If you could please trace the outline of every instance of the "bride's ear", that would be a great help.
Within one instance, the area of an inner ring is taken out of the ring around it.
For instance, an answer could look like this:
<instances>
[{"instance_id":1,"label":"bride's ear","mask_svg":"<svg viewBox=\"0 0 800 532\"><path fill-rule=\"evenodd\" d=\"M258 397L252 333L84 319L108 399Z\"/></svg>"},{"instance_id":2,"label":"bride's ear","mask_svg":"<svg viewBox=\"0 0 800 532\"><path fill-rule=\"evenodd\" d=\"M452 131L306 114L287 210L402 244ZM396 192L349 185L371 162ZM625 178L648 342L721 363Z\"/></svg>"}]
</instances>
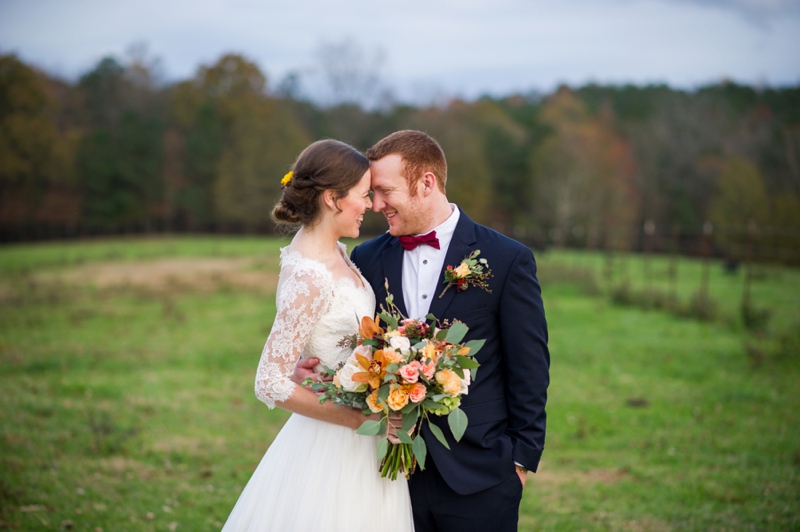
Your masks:
<instances>
[{"instance_id":1,"label":"bride's ear","mask_svg":"<svg viewBox=\"0 0 800 532\"><path fill-rule=\"evenodd\" d=\"M325 190L322 194L322 199L324 204L330 209L334 211L338 211L338 207L336 203L336 199L333 190Z\"/></svg>"}]
</instances>

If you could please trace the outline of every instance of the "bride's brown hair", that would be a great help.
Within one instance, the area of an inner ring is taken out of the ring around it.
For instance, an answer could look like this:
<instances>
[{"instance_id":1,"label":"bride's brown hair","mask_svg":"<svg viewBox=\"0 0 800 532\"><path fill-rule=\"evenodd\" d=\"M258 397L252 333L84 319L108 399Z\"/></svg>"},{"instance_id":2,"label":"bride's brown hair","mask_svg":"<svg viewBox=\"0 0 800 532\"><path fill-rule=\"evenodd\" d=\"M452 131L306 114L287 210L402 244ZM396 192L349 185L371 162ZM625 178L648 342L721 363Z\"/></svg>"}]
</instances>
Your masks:
<instances>
[{"instance_id":1,"label":"bride's brown hair","mask_svg":"<svg viewBox=\"0 0 800 532\"><path fill-rule=\"evenodd\" d=\"M315 142L309 146L300 154L292 167L293 174L290 182L284 187L282 197L272 211L272 218L276 223L312 225L316 220L321 210L321 196L324 191L331 190L336 200L345 197L351 188L358 183L369 168L369 160L355 148L337 140L328 139Z\"/></svg>"}]
</instances>

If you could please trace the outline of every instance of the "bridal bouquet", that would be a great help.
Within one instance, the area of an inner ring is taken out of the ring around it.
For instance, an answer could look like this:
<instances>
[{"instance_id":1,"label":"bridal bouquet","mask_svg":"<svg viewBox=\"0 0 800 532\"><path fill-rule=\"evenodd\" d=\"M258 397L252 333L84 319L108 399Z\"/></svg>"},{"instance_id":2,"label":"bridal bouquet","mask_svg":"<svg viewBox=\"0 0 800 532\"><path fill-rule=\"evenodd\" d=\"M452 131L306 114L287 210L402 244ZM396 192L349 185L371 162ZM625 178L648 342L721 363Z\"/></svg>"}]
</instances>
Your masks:
<instances>
[{"instance_id":1,"label":"bridal bouquet","mask_svg":"<svg viewBox=\"0 0 800 532\"><path fill-rule=\"evenodd\" d=\"M428 448L420 433L422 424L430 415L447 416L454 439L459 442L467 427L468 418L460 408L461 396L466 394L479 365L473 357L484 344L484 339L460 343L468 331L468 326L459 321L439 323L431 313L423 320L404 318L393 303L393 298L390 293L375 320L369 317L362 318L358 334L342 341L354 351L338 369L325 368L323 374L333 379L327 382L307 382L308 386L319 394L320 402L331 401L336 404L361 408L366 415L379 414L381 420L366 420L356 432L363 435L384 435L378 442L377 452L381 476L395 480L400 471L408 478L418 463L423 470ZM430 432L449 450L448 444L441 429L433 423L429 423ZM389 441L390 414L394 422L398 444Z\"/></svg>"}]
</instances>

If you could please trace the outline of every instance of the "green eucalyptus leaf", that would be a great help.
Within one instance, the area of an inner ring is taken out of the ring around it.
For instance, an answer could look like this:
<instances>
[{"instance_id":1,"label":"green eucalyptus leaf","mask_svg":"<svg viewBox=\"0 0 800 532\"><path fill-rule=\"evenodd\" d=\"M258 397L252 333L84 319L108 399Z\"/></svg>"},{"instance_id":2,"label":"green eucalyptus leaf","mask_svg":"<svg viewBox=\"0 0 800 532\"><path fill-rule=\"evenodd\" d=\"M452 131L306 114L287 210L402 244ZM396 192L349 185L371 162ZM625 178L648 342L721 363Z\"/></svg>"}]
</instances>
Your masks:
<instances>
[{"instance_id":1,"label":"green eucalyptus leaf","mask_svg":"<svg viewBox=\"0 0 800 532\"><path fill-rule=\"evenodd\" d=\"M462 438L468 425L468 419L466 414L459 408L454 408L448 416L448 423L453 434L455 440L458 441Z\"/></svg>"},{"instance_id":2,"label":"green eucalyptus leaf","mask_svg":"<svg viewBox=\"0 0 800 532\"><path fill-rule=\"evenodd\" d=\"M369 436L375 436L381 433L381 428L382 422L374 420L367 420L356 430L357 434Z\"/></svg>"},{"instance_id":3,"label":"green eucalyptus leaf","mask_svg":"<svg viewBox=\"0 0 800 532\"><path fill-rule=\"evenodd\" d=\"M459 363L462 368L466 369L470 369L479 367L481 365L477 361L473 360L473 359L463 355L456 355L455 358Z\"/></svg>"},{"instance_id":4,"label":"green eucalyptus leaf","mask_svg":"<svg viewBox=\"0 0 800 532\"><path fill-rule=\"evenodd\" d=\"M390 391L390 387L388 384L384 384L379 388L378 397L378 402L383 403L385 403L389 395Z\"/></svg>"},{"instance_id":5,"label":"green eucalyptus leaf","mask_svg":"<svg viewBox=\"0 0 800 532\"><path fill-rule=\"evenodd\" d=\"M383 438L379 439L377 446L377 460L380 461L385 457L388 451L389 445L388 438Z\"/></svg>"},{"instance_id":6,"label":"green eucalyptus leaf","mask_svg":"<svg viewBox=\"0 0 800 532\"><path fill-rule=\"evenodd\" d=\"M401 430L402 431L396 431L397 438L404 444L409 444L409 445L413 444L413 441L411 437L405 432Z\"/></svg>"},{"instance_id":7,"label":"green eucalyptus leaf","mask_svg":"<svg viewBox=\"0 0 800 532\"><path fill-rule=\"evenodd\" d=\"M478 353L485 343L486 339L481 339L477 340L471 340L466 343L465 346L470 348L469 356L474 356Z\"/></svg>"},{"instance_id":8,"label":"green eucalyptus leaf","mask_svg":"<svg viewBox=\"0 0 800 532\"><path fill-rule=\"evenodd\" d=\"M411 430L414 426L419 418L418 412L410 412L404 414L402 418L402 430L407 431Z\"/></svg>"},{"instance_id":9,"label":"green eucalyptus leaf","mask_svg":"<svg viewBox=\"0 0 800 532\"><path fill-rule=\"evenodd\" d=\"M442 407L442 405L433 400L426 398L421 404L424 409L429 410L433 410L438 409Z\"/></svg>"},{"instance_id":10,"label":"green eucalyptus leaf","mask_svg":"<svg viewBox=\"0 0 800 532\"><path fill-rule=\"evenodd\" d=\"M396 318L389 314L384 312L379 315L380 317L390 328L395 329L398 327L398 322Z\"/></svg>"},{"instance_id":11,"label":"green eucalyptus leaf","mask_svg":"<svg viewBox=\"0 0 800 532\"><path fill-rule=\"evenodd\" d=\"M447 330L447 334L444 340L450 343L455 344L459 343L464 337L467 333L469 329L464 323L457 321L452 324L452 326Z\"/></svg>"},{"instance_id":12,"label":"green eucalyptus leaf","mask_svg":"<svg viewBox=\"0 0 800 532\"><path fill-rule=\"evenodd\" d=\"M421 436L419 436L413 440L412 446L412 450L419 466L421 470L424 470L427 453L427 446L424 440Z\"/></svg>"},{"instance_id":13,"label":"green eucalyptus leaf","mask_svg":"<svg viewBox=\"0 0 800 532\"><path fill-rule=\"evenodd\" d=\"M449 450L450 448L441 429L436 425L432 423L429 423L429 427L431 431L440 443Z\"/></svg>"}]
</instances>

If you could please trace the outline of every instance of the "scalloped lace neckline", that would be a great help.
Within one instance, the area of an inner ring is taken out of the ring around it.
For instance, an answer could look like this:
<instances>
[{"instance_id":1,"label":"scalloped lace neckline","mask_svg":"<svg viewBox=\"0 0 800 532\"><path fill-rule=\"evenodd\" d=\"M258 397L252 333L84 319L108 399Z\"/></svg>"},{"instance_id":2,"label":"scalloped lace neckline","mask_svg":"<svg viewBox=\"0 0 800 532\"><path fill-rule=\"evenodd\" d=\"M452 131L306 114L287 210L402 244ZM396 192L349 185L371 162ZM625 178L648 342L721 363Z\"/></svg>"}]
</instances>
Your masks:
<instances>
[{"instance_id":1,"label":"scalloped lace neckline","mask_svg":"<svg viewBox=\"0 0 800 532\"><path fill-rule=\"evenodd\" d=\"M337 242L339 251L348 266L359 278L362 282L358 283L351 277L346 275L335 279L332 273L322 261L304 256L298 251L289 249L289 245L280 249L281 254L281 258L293 256L298 261L302 260L310 262L318 266L318 268L327 273L335 284L342 282L348 282L354 288L365 291L371 290L371 288L364 278L360 271L350 260L346 253L346 246L340 242Z\"/></svg>"}]
</instances>

